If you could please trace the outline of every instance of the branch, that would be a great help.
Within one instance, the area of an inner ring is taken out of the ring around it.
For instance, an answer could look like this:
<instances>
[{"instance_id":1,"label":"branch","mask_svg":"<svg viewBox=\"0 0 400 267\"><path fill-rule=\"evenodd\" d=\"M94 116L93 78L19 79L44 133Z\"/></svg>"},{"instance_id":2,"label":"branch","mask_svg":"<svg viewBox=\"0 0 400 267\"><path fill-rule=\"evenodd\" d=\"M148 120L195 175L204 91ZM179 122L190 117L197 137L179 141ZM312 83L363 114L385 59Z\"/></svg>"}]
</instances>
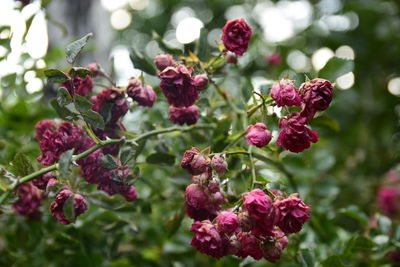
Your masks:
<instances>
[{"instance_id":1,"label":"branch","mask_svg":"<svg viewBox=\"0 0 400 267\"><path fill-rule=\"evenodd\" d=\"M181 127L176 126L168 128L161 129L150 131L131 139L111 139L103 141L97 144L85 151L79 154L72 157L72 161L76 161L86 157L97 150L107 145L116 144L121 144L126 142L135 143L141 140L143 140L156 135L161 134L179 131L184 132L190 131L196 129L212 129L215 127L211 125L200 125L185 126ZM18 183L14 184L10 189L3 193L0 197L0 205L8 198L12 191L18 188L18 186L22 184L30 181L37 177L54 170L58 169L58 163L52 165L32 173L19 179Z\"/></svg>"}]
</instances>

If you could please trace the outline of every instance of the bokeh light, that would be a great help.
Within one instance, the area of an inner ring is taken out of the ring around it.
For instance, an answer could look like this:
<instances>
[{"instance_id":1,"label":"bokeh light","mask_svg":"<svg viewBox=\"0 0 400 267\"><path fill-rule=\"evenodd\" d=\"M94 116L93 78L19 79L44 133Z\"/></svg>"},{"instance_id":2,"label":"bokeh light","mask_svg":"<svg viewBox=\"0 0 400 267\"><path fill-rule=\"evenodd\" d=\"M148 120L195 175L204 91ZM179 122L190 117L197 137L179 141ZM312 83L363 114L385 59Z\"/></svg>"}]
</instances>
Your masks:
<instances>
[{"instance_id":1,"label":"bokeh light","mask_svg":"<svg viewBox=\"0 0 400 267\"><path fill-rule=\"evenodd\" d=\"M334 56L334 52L329 48L327 47L323 47L314 52L312 56L312 62L314 69L318 71L322 69L326 64L329 60L331 58Z\"/></svg>"},{"instance_id":2,"label":"bokeh light","mask_svg":"<svg viewBox=\"0 0 400 267\"><path fill-rule=\"evenodd\" d=\"M132 20L132 16L131 15L127 10L123 9L118 9L112 13L110 19L112 27L117 30L121 30L127 28L130 24Z\"/></svg>"},{"instance_id":3,"label":"bokeh light","mask_svg":"<svg viewBox=\"0 0 400 267\"><path fill-rule=\"evenodd\" d=\"M179 42L183 44L190 43L199 38L201 29L203 26L203 24L199 19L191 17L192 18L186 18L179 22L179 23L176 29L176 37Z\"/></svg>"},{"instance_id":4,"label":"bokeh light","mask_svg":"<svg viewBox=\"0 0 400 267\"><path fill-rule=\"evenodd\" d=\"M388 84L388 90L391 94L396 96L400 96L400 77L395 77L390 80Z\"/></svg>"},{"instance_id":5,"label":"bokeh light","mask_svg":"<svg viewBox=\"0 0 400 267\"><path fill-rule=\"evenodd\" d=\"M345 90L349 89L353 86L355 81L355 77L353 72L352 72L345 74L336 79L336 83L339 88L340 89Z\"/></svg>"}]
</instances>

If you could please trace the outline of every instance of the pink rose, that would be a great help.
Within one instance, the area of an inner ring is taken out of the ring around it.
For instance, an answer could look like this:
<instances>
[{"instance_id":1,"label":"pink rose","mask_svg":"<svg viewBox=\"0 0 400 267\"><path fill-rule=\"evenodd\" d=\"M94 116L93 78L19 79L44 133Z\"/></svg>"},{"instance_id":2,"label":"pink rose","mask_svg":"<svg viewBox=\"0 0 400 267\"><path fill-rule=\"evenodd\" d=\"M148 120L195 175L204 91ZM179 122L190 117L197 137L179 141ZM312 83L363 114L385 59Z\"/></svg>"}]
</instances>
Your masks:
<instances>
[{"instance_id":1,"label":"pink rose","mask_svg":"<svg viewBox=\"0 0 400 267\"><path fill-rule=\"evenodd\" d=\"M195 233L195 235L192 239L191 244L194 247L200 252L206 255L208 255L218 259L228 254L228 250L229 242L224 236L219 234L215 226L208 220L203 221L197 221L193 223L190 229L191 232Z\"/></svg>"},{"instance_id":2,"label":"pink rose","mask_svg":"<svg viewBox=\"0 0 400 267\"><path fill-rule=\"evenodd\" d=\"M393 186L384 186L379 189L377 198L379 207L386 215L390 216L394 216L397 215L400 198L400 190L397 188Z\"/></svg>"},{"instance_id":3,"label":"pink rose","mask_svg":"<svg viewBox=\"0 0 400 267\"><path fill-rule=\"evenodd\" d=\"M41 214L39 210L43 196L42 190L40 190L30 182L22 184L18 187L18 194L19 200L12 205L13 208L18 214L26 216L31 219L38 219Z\"/></svg>"},{"instance_id":4,"label":"pink rose","mask_svg":"<svg viewBox=\"0 0 400 267\"><path fill-rule=\"evenodd\" d=\"M73 83L75 92L77 94L84 97L91 93L94 85L93 79L88 75L84 78L80 78L80 77L76 75L73 79ZM71 86L70 81L67 81L63 83L62 82L61 86L66 88L69 92L72 97L74 93ZM69 76L69 74L66 75Z\"/></svg>"},{"instance_id":5,"label":"pink rose","mask_svg":"<svg viewBox=\"0 0 400 267\"><path fill-rule=\"evenodd\" d=\"M292 81L288 79L283 79L279 82L274 84L272 87L270 92L271 96L275 101L278 107L285 106L301 106L301 98L299 94L297 89L295 87L293 81Z\"/></svg>"},{"instance_id":6,"label":"pink rose","mask_svg":"<svg viewBox=\"0 0 400 267\"><path fill-rule=\"evenodd\" d=\"M36 178L32 180L32 183L38 188L42 190L45 190L49 181L50 180L56 177L54 173L53 172L49 172L47 173L37 177Z\"/></svg>"},{"instance_id":7,"label":"pink rose","mask_svg":"<svg viewBox=\"0 0 400 267\"><path fill-rule=\"evenodd\" d=\"M209 169L210 165L210 160L208 157L201 154L199 149L197 148L193 148L184 152L182 161L181 162L181 167L186 170L191 174L194 175L198 175L205 172Z\"/></svg>"},{"instance_id":8,"label":"pink rose","mask_svg":"<svg viewBox=\"0 0 400 267\"><path fill-rule=\"evenodd\" d=\"M218 173L218 174L222 174L225 173L228 167L228 165L224 157L219 154L217 154L212 157L211 164L212 169Z\"/></svg>"},{"instance_id":9,"label":"pink rose","mask_svg":"<svg viewBox=\"0 0 400 267\"><path fill-rule=\"evenodd\" d=\"M275 66L273 65L278 65L282 63L282 58L280 54L278 53L273 53L269 55L266 58L267 63L270 65Z\"/></svg>"},{"instance_id":10,"label":"pink rose","mask_svg":"<svg viewBox=\"0 0 400 267\"><path fill-rule=\"evenodd\" d=\"M196 75L194 78L194 82L197 89L197 90L201 91L207 88L208 82L208 78L206 74L199 74L201 75Z\"/></svg>"},{"instance_id":11,"label":"pink rose","mask_svg":"<svg viewBox=\"0 0 400 267\"><path fill-rule=\"evenodd\" d=\"M273 208L272 202L271 198L267 195L260 189L255 189L245 194L243 198L243 207L247 210L250 217L251 218L257 220L261 220L266 216L267 216L272 212Z\"/></svg>"},{"instance_id":12,"label":"pink rose","mask_svg":"<svg viewBox=\"0 0 400 267\"><path fill-rule=\"evenodd\" d=\"M100 65L96 62L93 62L89 64L86 67L88 70L92 72L93 77L94 77L98 76L101 69Z\"/></svg>"},{"instance_id":13,"label":"pink rose","mask_svg":"<svg viewBox=\"0 0 400 267\"><path fill-rule=\"evenodd\" d=\"M148 107L152 107L157 98L157 96L152 87L146 84L143 84L141 80L136 78L134 78L129 81L127 88L127 95L132 98L132 100L136 101L140 106Z\"/></svg>"},{"instance_id":14,"label":"pink rose","mask_svg":"<svg viewBox=\"0 0 400 267\"><path fill-rule=\"evenodd\" d=\"M300 231L304 223L309 219L310 215L309 211L310 207L300 200L298 194L293 194L288 197L283 199L277 198L274 203L275 211L276 215L275 222L280 228L284 233L288 234L292 233L296 233Z\"/></svg>"},{"instance_id":15,"label":"pink rose","mask_svg":"<svg viewBox=\"0 0 400 267\"><path fill-rule=\"evenodd\" d=\"M226 49L233 52L239 56L241 56L247 51L250 40L252 35L252 31L248 24L246 23L244 19L234 19L236 20L231 20L226 23L222 30L223 33L221 38Z\"/></svg>"},{"instance_id":16,"label":"pink rose","mask_svg":"<svg viewBox=\"0 0 400 267\"><path fill-rule=\"evenodd\" d=\"M279 122L279 127L282 129L279 135L277 140L277 144L290 151L296 153L301 152L310 147L310 142L316 143L318 140L318 133L306 127L307 119L306 117L302 117L298 112L294 112L286 118L281 118Z\"/></svg>"},{"instance_id":17,"label":"pink rose","mask_svg":"<svg viewBox=\"0 0 400 267\"><path fill-rule=\"evenodd\" d=\"M263 257L269 261L274 263L280 259L283 251L286 247L288 244L288 239L284 234L279 228L275 228L272 232L272 236L268 238L267 238L263 241L261 246L263 254Z\"/></svg>"},{"instance_id":18,"label":"pink rose","mask_svg":"<svg viewBox=\"0 0 400 267\"><path fill-rule=\"evenodd\" d=\"M129 109L129 106L127 101L123 90L116 88L106 88L97 94L95 99L91 99L94 101L92 109L96 112L101 113L104 108L106 108L105 105L112 105L110 118L108 122L106 122L106 126L114 125L126 114Z\"/></svg>"},{"instance_id":19,"label":"pink rose","mask_svg":"<svg viewBox=\"0 0 400 267\"><path fill-rule=\"evenodd\" d=\"M263 253L261 249L261 244L259 239L252 234L247 232L239 232L237 235L237 239L240 244L240 249L235 255L242 258L247 258L245 257L249 256L253 257L255 260L259 260L263 257Z\"/></svg>"},{"instance_id":20,"label":"pink rose","mask_svg":"<svg viewBox=\"0 0 400 267\"><path fill-rule=\"evenodd\" d=\"M248 134L244 137L246 138L249 145L253 145L258 147L260 148L266 146L270 141L272 137L271 133L267 129L266 125L262 123L255 123L257 124L248 126L247 130Z\"/></svg>"},{"instance_id":21,"label":"pink rose","mask_svg":"<svg viewBox=\"0 0 400 267\"><path fill-rule=\"evenodd\" d=\"M217 213L220 209L221 200L219 192L213 194L207 190L203 187L197 184L190 184L185 191L185 206L187 215L192 218L196 220L213 219L216 217Z\"/></svg>"},{"instance_id":22,"label":"pink rose","mask_svg":"<svg viewBox=\"0 0 400 267\"><path fill-rule=\"evenodd\" d=\"M85 200L82 196L78 194L74 194L70 189L66 188L62 189L57 195L55 199L51 204L50 208L52 216L62 224L69 224L72 222L65 218L64 211L64 206L66 201L71 197L73 197L74 219L76 219L76 218L87 210L87 204Z\"/></svg>"},{"instance_id":23,"label":"pink rose","mask_svg":"<svg viewBox=\"0 0 400 267\"><path fill-rule=\"evenodd\" d=\"M235 213L228 211L223 211L216 217L217 227L218 231L222 234L231 234L235 232L239 229L239 224L238 217Z\"/></svg>"},{"instance_id":24,"label":"pink rose","mask_svg":"<svg viewBox=\"0 0 400 267\"><path fill-rule=\"evenodd\" d=\"M56 131L57 127L54 121L52 120L40 120L35 126L35 137L39 142L46 130L49 130L53 132Z\"/></svg>"}]
</instances>

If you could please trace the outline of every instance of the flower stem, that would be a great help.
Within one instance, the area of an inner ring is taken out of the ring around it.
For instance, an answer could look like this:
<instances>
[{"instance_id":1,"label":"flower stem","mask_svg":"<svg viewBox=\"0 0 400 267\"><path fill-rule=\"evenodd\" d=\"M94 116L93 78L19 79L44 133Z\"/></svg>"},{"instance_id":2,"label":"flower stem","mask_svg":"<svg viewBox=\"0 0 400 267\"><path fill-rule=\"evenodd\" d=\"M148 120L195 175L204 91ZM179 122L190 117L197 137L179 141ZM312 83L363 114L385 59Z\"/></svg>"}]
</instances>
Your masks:
<instances>
[{"instance_id":1,"label":"flower stem","mask_svg":"<svg viewBox=\"0 0 400 267\"><path fill-rule=\"evenodd\" d=\"M199 124L199 125L186 126L182 127L175 126L173 127L155 130L148 132L131 139L126 140L124 139L111 139L103 141L93 146L87 150L83 152L72 157L72 161L76 161L86 157L92 153L106 145L117 144L121 144L127 142L135 143L139 141L156 135L161 134L180 131L181 132L185 132L190 131L196 129L212 129L215 127L212 125L203 125ZM15 190L18 186L22 184L30 181L37 177L54 170L58 169L58 162L52 165L39 170L23 177L19 179L18 183L14 184L11 188L3 193L0 197L0 205L10 196L11 192Z\"/></svg>"}]
</instances>

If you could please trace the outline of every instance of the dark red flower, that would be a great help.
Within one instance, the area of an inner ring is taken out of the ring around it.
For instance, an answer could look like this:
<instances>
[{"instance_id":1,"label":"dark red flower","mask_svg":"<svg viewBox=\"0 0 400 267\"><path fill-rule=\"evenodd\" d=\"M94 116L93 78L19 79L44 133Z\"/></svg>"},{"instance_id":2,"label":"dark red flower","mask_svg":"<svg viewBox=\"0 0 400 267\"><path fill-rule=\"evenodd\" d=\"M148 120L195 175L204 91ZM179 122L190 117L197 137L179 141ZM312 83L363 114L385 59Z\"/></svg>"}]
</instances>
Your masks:
<instances>
[{"instance_id":1,"label":"dark red flower","mask_svg":"<svg viewBox=\"0 0 400 267\"><path fill-rule=\"evenodd\" d=\"M194 78L194 82L197 89L197 90L201 91L207 88L208 82L208 78L206 74L199 74L201 75L196 75Z\"/></svg>"},{"instance_id":2,"label":"dark red flower","mask_svg":"<svg viewBox=\"0 0 400 267\"><path fill-rule=\"evenodd\" d=\"M184 125L182 124L192 125L196 123L198 119L199 115L199 108L195 105L191 105L193 106L185 107L180 107L170 106L169 113L169 120L175 124Z\"/></svg>"},{"instance_id":3,"label":"dark red flower","mask_svg":"<svg viewBox=\"0 0 400 267\"><path fill-rule=\"evenodd\" d=\"M283 251L286 247L288 244L288 239L282 231L278 228L274 228L272 232L272 236L264 239L262 243L261 244L261 248L263 253L263 257L269 261L274 263L280 259Z\"/></svg>"},{"instance_id":4,"label":"dark red flower","mask_svg":"<svg viewBox=\"0 0 400 267\"><path fill-rule=\"evenodd\" d=\"M108 109L110 109L110 117L106 124L106 126L110 125L114 125L126 114L129 109L129 106L127 101L123 90L116 88L106 88L97 94L95 98L92 98L92 101L94 101L93 110L101 114L102 114Z\"/></svg>"},{"instance_id":5,"label":"dark red flower","mask_svg":"<svg viewBox=\"0 0 400 267\"><path fill-rule=\"evenodd\" d=\"M255 260L259 260L263 257L263 253L261 249L261 244L259 239L252 234L247 232L239 232L237 235L237 240L239 241L240 245L240 250L235 255L242 258L246 258L248 256L252 256Z\"/></svg>"},{"instance_id":6,"label":"dark red flower","mask_svg":"<svg viewBox=\"0 0 400 267\"><path fill-rule=\"evenodd\" d=\"M73 79L73 84L75 93L81 96L86 96L92 92L93 87L94 83L91 77L88 75L84 78L80 78L77 74ZM61 86L66 88L69 92L72 97L74 93L69 80L61 84Z\"/></svg>"},{"instance_id":7,"label":"dark red flower","mask_svg":"<svg viewBox=\"0 0 400 267\"><path fill-rule=\"evenodd\" d=\"M13 204L13 208L18 214L26 216L31 219L38 219L41 214L39 210L43 196L43 192L40 190L30 182L26 182L18 187L18 194L19 198L18 201Z\"/></svg>"},{"instance_id":8,"label":"dark red flower","mask_svg":"<svg viewBox=\"0 0 400 267\"><path fill-rule=\"evenodd\" d=\"M301 98L298 91L294 85L293 81L292 81L288 79L283 79L279 82L274 84L272 87L270 92L271 96L275 101L278 107L285 106L301 106Z\"/></svg>"},{"instance_id":9,"label":"dark red flower","mask_svg":"<svg viewBox=\"0 0 400 267\"><path fill-rule=\"evenodd\" d=\"M317 78L304 83L300 86L300 95L302 99L303 103L302 108L302 114L309 119L313 118L316 112L326 110L329 106L332 100L333 94L333 84L329 81L321 78Z\"/></svg>"},{"instance_id":10,"label":"dark red flower","mask_svg":"<svg viewBox=\"0 0 400 267\"><path fill-rule=\"evenodd\" d=\"M53 132L56 131L57 127L54 121L53 120L49 120L45 119L47 120L42 120L38 122L35 126L35 137L39 142L46 130L49 130Z\"/></svg>"},{"instance_id":11,"label":"dark red flower","mask_svg":"<svg viewBox=\"0 0 400 267\"><path fill-rule=\"evenodd\" d=\"M378 191L378 199L377 197L379 207L383 212L384 213L389 216L395 216L399 210L400 192L399 188L398 188L394 186L383 186L385 187L381 187Z\"/></svg>"},{"instance_id":12,"label":"dark red flower","mask_svg":"<svg viewBox=\"0 0 400 267\"><path fill-rule=\"evenodd\" d=\"M272 137L271 133L267 129L266 125L263 123L257 123L254 125L249 125L247 129L248 134L244 137L246 138L249 145L253 145L258 147L260 148L266 146L270 141Z\"/></svg>"},{"instance_id":13,"label":"dark red flower","mask_svg":"<svg viewBox=\"0 0 400 267\"><path fill-rule=\"evenodd\" d=\"M56 177L56 176L53 172L49 172L47 173L37 177L36 178L32 180L32 183L38 188L42 190L46 190L47 185L50 179L52 179Z\"/></svg>"},{"instance_id":14,"label":"dark red flower","mask_svg":"<svg viewBox=\"0 0 400 267\"><path fill-rule=\"evenodd\" d=\"M192 77L192 70L187 68L183 65L178 65L175 67L168 67L163 70L159 75L160 79L161 79L160 88L166 98L168 103L176 107L187 107L193 105L198 98L199 94L194 81Z\"/></svg>"},{"instance_id":15,"label":"dark red flower","mask_svg":"<svg viewBox=\"0 0 400 267\"><path fill-rule=\"evenodd\" d=\"M146 84L143 84L141 80L136 78L134 78L129 81L127 88L127 95L132 98L132 100L136 101L140 106L148 107L152 107L157 98L157 96L152 87Z\"/></svg>"},{"instance_id":16,"label":"dark red flower","mask_svg":"<svg viewBox=\"0 0 400 267\"><path fill-rule=\"evenodd\" d=\"M235 213L228 211L224 211L220 213L219 213L217 217L216 216L217 227L218 231L222 234L226 234L229 235L235 232L239 229L239 224L238 217Z\"/></svg>"},{"instance_id":17,"label":"dark red flower","mask_svg":"<svg viewBox=\"0 0 400 267\"><path fill-rule=\"evenodd\" d=\"M310 147L310 143L316 143L318 140L318 133L306 127L307 119L306 117L302 117L298 112L294 112L286 118L281 118L279 122L279 127L282 129L279 135L277 140L277 144L290 151L296 153L301 152Z\"/></svg>"},{"instance_id":18,"label":"dark red flower","mask_svg":"<svg viewBox=\"0 0 400 267\"><path fill-rule=\"evenodd\" d=\"M200 185L196 184L190 184L185 191L185 206L187 215L192 218L196 220L213 219L217 216L217 214L220 209L220 205L224 200L224 198L220 192L212 193L206 188Z\"/></svg>"},{"instance_id":19,"label":"dark red flower","mask_svg":"<svg viewBox=\"0 0 400 267\"><path fill-rule=\"evenodd\" d=\"M206 156L200 153L200 150L197 148L191 148L190 150L186 150L183 155L183 157L181 163L181 167L186 170L191 174L193 175L197 175L201 174L205 172L209 169L211 160Z\"/></svg>"},{"instance_id":20,"label":"dark red flower","mask_svg":"<svg viewBox=\"0 0 400 267\"><path fill-rule=\"evenodd\" d=\"M174 61L172 55L168 54L163 54L155 57L154 62L154 63L159 71L163 71L166 68L173 65L174 63Z\"/></svg>"},{"instance_id":21,"label":"dark red flower","mask_svg":"<svg viewBox=\"0 0 400 267\"><path fill-rule=\"evenodd\" d=\"M234 19L236 20L231 20L226 23L222 30L223 33L221 38L226 49L233 52L239 56L241 56L247 51L250 40L252 35L252 31L248 24L246 23L244 19Z\"/></svg>"},{"instance_id":22,"label":"dark red flower","mask_svg":"<svg viewBox=\"0 0 400 267\"><path fill-rule=\"evenodd\" d=\"M66 188L64 188L57 194L54 202L52 202L50 208L52 216L62 224L69 224L72 222L65 218L64 209L65 202L71 197L73 197L74 219L75 219L86 211L88 206L85 200L82 196L78 194L74 194L70 189Z\"/></svg>"},{"instance_id":23,"label":"dark red flower","mask_svg":"<svg viewBox=\"0 0 400 267\"><path fill-rule=\"evenodd\" d=\"M273 66L281 64L282 60L282 58L280 54L278 53L273 53L269 55L266 58L266 60L268 64Z\"/></svg>"},{"instance_id":24,"label":"dark red flower","mask_svg":"<svg viewBox=\"0 0 400 267\"><path fill-rule=\"evenodd\" d=\"M222 174L225 173L228 167L228 165L224 157L219 154L217 154L212 157L211 164L212 169L218 173L218 174Z\"/></svg>"}]
</instances>

